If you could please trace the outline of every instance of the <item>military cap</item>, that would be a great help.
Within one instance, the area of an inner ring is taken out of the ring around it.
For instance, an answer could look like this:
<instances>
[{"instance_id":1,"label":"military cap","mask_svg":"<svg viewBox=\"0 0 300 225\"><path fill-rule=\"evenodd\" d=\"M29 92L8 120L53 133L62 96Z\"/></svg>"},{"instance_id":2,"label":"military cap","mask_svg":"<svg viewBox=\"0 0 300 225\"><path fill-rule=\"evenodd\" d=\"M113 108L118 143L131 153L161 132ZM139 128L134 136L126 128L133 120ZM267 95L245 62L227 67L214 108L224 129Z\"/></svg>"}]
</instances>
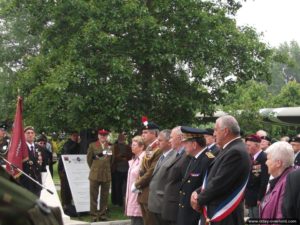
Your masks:
<instances>
[{"instance_id":1,"label":"military cap","mask_svg":"<svg viewBox=\"0 0 300 225\"><path fill-rule=\"evenodd\" d=\"M109 131L104 129L99 129L98 132L98 134L103 135L108 135L109 133Z\"/></svg>"},{"instance_id":2,"label":"military cap","mask_svg":"<svg viewBox=\"0 0 300 225\"><path fill-rule=\"evenodd\" d=\"M212 136L213 136L214 132L214 129L210 128L206 128L205 132L206 131L205 135L206 134Z\"/></svg>"},{"instance_id":3,"label":"military cap","mask_svg":"<svg viewBox=\"0 0 300 225\"><path fill-rule=\"evenodd\" d=\"M6 123L5 122L1 122L0 125L0 129L3 130L7 130L7 126L8 127Z\"/></svg>"},{"instance_id":4,"label":"military cap","mask_svg":"<svg viewBox=\"0 0 300 225\"><path fill-rule=\"evenodd\" d=\"M296 136L297 137L293 137L290 142L296 142L300 143L300 137Z\"/></svg>"},{"instance_id":5,"label":"military cap","mask_svg":"<svg viewBox=\"0 0 300 225\"><path fill-rule=\"evenodd\" d=\"M262 136L260 137L262 140L266 140L270 142L272 141L271 137L267 136Z\"/></svg>"},{"instance_id":6,"label":"military cap","mask_svg":"<svg viewBox=\"0 0 300 225\"><path fill-rule=\"evenodd\" d=\"M42 134L40 136L39 134L36 140L38 142L42 141L47 142L47 138Z\"/></svg>"},{"instance_id":7,"label":"military cap","mask_svg":"<svg viewBox=\"0 0 300 225\"><path fill-rule=\"evenodd\" d=\"M35 131L34 127L32 126L27 126L24 128L24 132L28 131L29 130Z\"/></svg>"},{"instance_id":8,"label":"military cap","mask_svg":"<svg viewBox=\"0 0 300 225\"><path fill-rule=\"evenodd\" d=\"M247 136L245 140L248 141L259 143L261 142L261 138L257 135L256 134L252 134L248 136Z\"/></svg>"},{"instance_id":9,"label":"military cap","mask_svg":"<svg viewBox=\"0 0 300 225\"><path fill-rule=\"evenodd\" d=\"M186 126L181 126L181 131L183 134L182 141L186 141L195 139L203 137L204 134L206 134L206 130L202 129L194 128Z\"/></svg>"},{"instance_id":10,"label":"military cap","mask_svg":"<svg viewBox=\"0 0 300 225\"><path fill-rule=\"evenodd\" d=\"M144 122L143 124L143 128L141 129L146 130L155 130L155 129L159 130L159 126L153 122L149 121L150 122Z\"/></svg>"}]
</instances>

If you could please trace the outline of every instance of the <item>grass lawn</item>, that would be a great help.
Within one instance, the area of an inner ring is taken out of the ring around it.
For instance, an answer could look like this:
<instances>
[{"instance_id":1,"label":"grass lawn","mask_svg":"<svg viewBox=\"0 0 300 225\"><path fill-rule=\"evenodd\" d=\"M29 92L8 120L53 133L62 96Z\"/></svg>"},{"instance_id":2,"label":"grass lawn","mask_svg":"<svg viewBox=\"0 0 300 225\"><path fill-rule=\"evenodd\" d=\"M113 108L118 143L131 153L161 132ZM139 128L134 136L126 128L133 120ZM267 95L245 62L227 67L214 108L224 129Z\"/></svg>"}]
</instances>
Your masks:
<instances>
[{"instance_id":1,"label":"grass lawn","mask_svg":"<svg viewBox=\"0 0 300 225\"><path fill-rule=\"evenodd\" d=\"M124 215L124 208L119 206L116 206L111 203L111 197L109 200L109 215L108 219L111 221L116 220L124 220L129 218ZM89 222L91 222L91 220L88 212L84 213L82 213L77 217L72 217L72 219L77 220ZM60 181L57 169L57 162L53 167L53 180L56 186L60 184ZM58 194L60 198L60 191L58 191Z\"/></svg>"}]
</instances>

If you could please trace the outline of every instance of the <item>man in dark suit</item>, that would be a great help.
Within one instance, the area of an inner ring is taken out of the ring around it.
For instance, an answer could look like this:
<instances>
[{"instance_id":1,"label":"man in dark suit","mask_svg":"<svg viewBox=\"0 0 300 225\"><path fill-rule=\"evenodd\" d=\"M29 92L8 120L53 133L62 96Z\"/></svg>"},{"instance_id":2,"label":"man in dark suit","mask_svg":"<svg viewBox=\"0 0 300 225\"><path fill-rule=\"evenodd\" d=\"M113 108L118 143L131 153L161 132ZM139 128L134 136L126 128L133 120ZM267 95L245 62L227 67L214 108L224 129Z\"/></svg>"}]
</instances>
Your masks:
<instances>
[{"instance_id":1,"label":"man in dark suit","mask_svg":"<svg viewBox=\"0 0 300 225\"><path fill-rule=\"evenodd\" d=\"M239 225L244 224L243 202L241 200L246 186L250 171L250 158L247 152L246 147L240 136L240 128L235 118L229 115L219 117L216 121L214 134L216 138L216 142L221 148L220 152L213 162L211 164L208 171L208 175L201 190L192 194L191 201L193 208L199 211L202 211L201 218L201 224L208 222L212 225ZM228 199L230 204L229 210L222 206L226 204ZM216 217L216 212L220 213L221 217ZM233 198L233 194L237 199Z\"/></svg>"},{"instance_id":2,"label":"man in dark suit","mask_svg":"<svg viewBox=\"0 0 300 225\"><path fill-rule=\"evenodd\" d=\"M257 135L253 134L246 137L246 144L249 155L250 154L252 161L251 171L248 183L245 192L245 204L249 211L249 218L259 218L259 214L258 207L264 196L266 191L267 186L269 179L268 169L266 163L267 158L266 153L261 150L260 146L261 138Z\"/></svg>"},{"instance_id":3,"label":"man in dark suit","mask_svg":"<svg viewBox=\"0 0 300 225\"><path fill-rule=\"evenodd\" d=\"M182 126L181 130L183 134L183 140L186 153L191 157L191 158L182 181L179 193L180 196L179 201L179 208L177 218L177 225L197 225L200 218L200 214L191 207L190 202L190 198L193 191L199 187L201 187L204 178L208 167L211 162L214 158L214 155L207 150L206 143L204 136L205 130Z\"/></svg>"},{"instance_id":4,"label":"man in dark suit","mask_svg":"<svg viewBox=\"0 0 300 225\"><path fill-rule=\"evenodd\" d=\"M155 218L155 224L160 225L164 224L161 215L164 192L164 188L166 183L165 177L167 176L167 168L172 161L173 161L176 156L176 152L172 149L169 141L171 130L162 130L158 136L159 148L163 153L160 157L154 169L151 180L149 186L149 190L148 205L149 211L153 213Z\"/></svg>"},{"instance_id":5,"label":"man in dark suit","mask_svg":"<svg viewBox=\"0 0 300 225\"><path fill-rule=\"evenodd\" d=\"M215 142L215 138L213 134L214 134L214 129L210 128L207 128L205 133L204 136L206 140L206 144L208 149L211 153L213 153L214 156L218 156L216 155L218 154L220 150L218 146L217 146Z\"/></svg>"},{"instance_id":6,"label":"man in dark suit","mask_svg":"<svg viewBox=\"0 0 300 225\"><path fill-rule=\"evenodd\" d=\"M34 142L35 138L35 131L33 127L31 126L27 126L24 130L25 139L28 147L27 149L28 151L28 160L23 163L23 171L26 173L35 180L41 184L42 183L41 176L41 172L42 172L46 171L45 164L43 160L42 153L38 147ZM40 195L42 188L37 184L24 175L20 175L20 181L21 185L33 193L37 196L40 197Z\"/></svg>"},{"instance_id":7,"label":"man in dark suit","mask_svg":"<svg viewBox=\"0 0 300 225\"><path fill-rule=\"evenodd\" d=\"M190 159L186 154L184 148L182 140L182 136L181 127L180 126L173 128L170 137L170 141L172 148L176 153L174 160L168 165L166 165L166 170L167 175L165 179L166 185L165 183L164 194L162 204L162 217L165 225L175 225L177 221L177 215L179 207L178 208L179 200L179 194L180 186Z\"/></svg>"},{"instance_id":8,"label":"man in dark suit","mask_svg":"<svg viewBox=\"0 0 300 225\"><path fill-rule=\"evenodd\" d=\"M296 137L298 136L294 137L293 137L290 142L291 146L292 145L295 155L294 165L297 167L299 167L300 165L300 137Z\"/></svg>"},{"instance_id":9,"label":"man in dark suit","mask_svg":"<svg viewBox=\"0 0 300 225\"><path fill-rule=\"evenodd\" d=\"M283 218L297 219L298 221L297 225L300 225L300 181L299 183L300 177L300 169L297 169L289 174L287 177L286 183L286 187L283 200L282 209Z\"/></svg>"}]
</instances>

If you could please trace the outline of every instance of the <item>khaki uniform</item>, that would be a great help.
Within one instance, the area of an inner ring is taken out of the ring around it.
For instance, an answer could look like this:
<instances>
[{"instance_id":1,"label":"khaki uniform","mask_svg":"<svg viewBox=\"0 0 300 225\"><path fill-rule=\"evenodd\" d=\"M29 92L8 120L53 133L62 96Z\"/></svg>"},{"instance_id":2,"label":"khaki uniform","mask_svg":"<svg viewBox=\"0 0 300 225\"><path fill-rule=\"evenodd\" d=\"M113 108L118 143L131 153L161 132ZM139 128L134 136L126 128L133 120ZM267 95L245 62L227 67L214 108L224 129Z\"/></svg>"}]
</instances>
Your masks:
<instances>
[{"instance_id":1,"label":"khaki uniform","mask_svg":"<svg viewBox=\"0 0 300 225\"><path fill-rule=\"evenodd\" d=\"M155 224L155 219L152 217L154 216L148 209L149 184L152 178L152 175L157 162L159 158L162 154L162 151L158 148L157 144L151 147L146 149L146 154L144 158L143 159L140 170L140 175L138 179L135 184L136 188L142 191L139 193L138 197L138 201L141 205L142 212L144 223L146 225L151 225Z\"/></svg>"},{"instance_id":2,"label":"khaki uniform","mask_svg":"<svg viewBox=\"0 0 300 225\"><path fill-rule=\"evenodd\" d=\"M0 206L0 224L3 225L38 225L42 224L47 225L63 225L63 223L59 207L55 208L49 207L40 202L36 196L27 190L21 187L15 183L0 166Z\"/></svg>"},{"instance_id":3,"label":"khaki uniform","mask_svg":"<svg viewBox=\"0 0 300 225\"><path fill-rule=\"evenodd\" d=\"M107 210L108 204L110 183L111 181L111 166L112 156L106 154L110 147L108 143L103 145L98 141L97 141L90 144L88 150L87 157L87 161L90 168L89 181L90 179L90 213L93 220L97 220L101 219L101 217L105 216ZM97 202L99 191L99 187L101 187L100 200L99 205L101 210L97 211Z\"/></svg>"}]
</instances>

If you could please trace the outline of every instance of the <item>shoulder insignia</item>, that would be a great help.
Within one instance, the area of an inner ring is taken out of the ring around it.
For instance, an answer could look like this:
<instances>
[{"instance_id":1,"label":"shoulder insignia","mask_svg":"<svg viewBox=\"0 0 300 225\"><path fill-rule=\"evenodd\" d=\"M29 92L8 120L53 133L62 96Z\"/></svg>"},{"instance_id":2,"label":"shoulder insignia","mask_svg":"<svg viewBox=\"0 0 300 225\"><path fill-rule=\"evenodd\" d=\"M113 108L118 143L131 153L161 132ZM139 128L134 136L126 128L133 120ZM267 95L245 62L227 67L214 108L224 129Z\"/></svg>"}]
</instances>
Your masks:
<instances>
[{"instance_id":1,"label":"shoulder insignia","mask_svg":"<svg viewBox=\"0 0 300 225\"><path fill-rule=\"evenodd\" d=\"M206 152L207 157L210 158L215 158L215 156L210 152Z\"/></svg>"}]
</instances>

